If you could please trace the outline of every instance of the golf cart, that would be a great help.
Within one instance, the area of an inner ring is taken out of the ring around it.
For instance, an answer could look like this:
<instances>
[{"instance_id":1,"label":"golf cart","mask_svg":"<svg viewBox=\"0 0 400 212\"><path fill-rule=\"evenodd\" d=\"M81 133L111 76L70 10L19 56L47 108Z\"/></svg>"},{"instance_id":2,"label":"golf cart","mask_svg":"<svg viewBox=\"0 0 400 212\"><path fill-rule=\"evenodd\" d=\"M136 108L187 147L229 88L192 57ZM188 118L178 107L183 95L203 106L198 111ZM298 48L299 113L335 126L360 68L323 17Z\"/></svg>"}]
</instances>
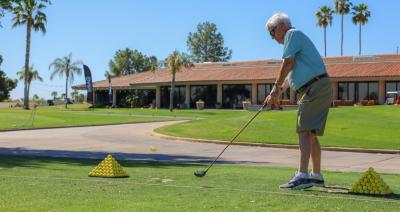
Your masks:
<instances>
[{"instance_id":1,"label":"golf cart","mask_svg":"<svg viewBox=\"0 0 400 212\"><path fill-rule=\"evenodd\" d=\"M399 104L400 102L400 91L388 91L386 94L386 104L390 105L393 104Z\"/></svg>"}]
</instances>

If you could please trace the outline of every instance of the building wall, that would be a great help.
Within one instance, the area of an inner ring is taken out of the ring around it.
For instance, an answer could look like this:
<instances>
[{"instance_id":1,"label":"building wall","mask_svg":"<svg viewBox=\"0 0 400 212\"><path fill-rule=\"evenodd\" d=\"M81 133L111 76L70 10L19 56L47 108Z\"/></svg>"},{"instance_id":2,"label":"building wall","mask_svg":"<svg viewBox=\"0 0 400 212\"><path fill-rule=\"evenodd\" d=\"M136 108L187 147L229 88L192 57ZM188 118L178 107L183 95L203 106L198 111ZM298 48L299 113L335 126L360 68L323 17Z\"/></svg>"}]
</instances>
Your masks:
<instances>
[{"instance_id":1,"label":"building wall","mask_svg":"<svg viewBox=\"0 0 400 212\"><path fill-rule=\"evenodd\" d=\"M204 81L185 83L176 83L176 86L182 87L184 100L181 102L185 104L185 109L190 104L193 109L193 104L191 104L191 86L196 85L215 85L217 89L216 90L216 102L221 104L224 100L223 91L224 85L233 85L238 84L245 85L250 85L251 89L251 94L249 98L252 104L260 104L260 100L258 94L258 84L270 84L274 83L274 80L257 80L255 81ZM386 78L355 78L332 78L333 96L335 100L339 98L339 92L338 94L339 87L339 83L348 82L377 82L378 84L378 100L377 98L379 104L384 104L386 99L386 82L400 82L400 77ZM155 104L159 109L161 105L165 106L164 102L161 102L161 95L160 86L169 86L169 84L164 83L162 84L153 85L155 92ZM296 104L296 93L290 89L286 98L289 99L291 104ZM118 102L118 94L116 97L113 91L113 102Z\"/></svg>"}]
</instances>

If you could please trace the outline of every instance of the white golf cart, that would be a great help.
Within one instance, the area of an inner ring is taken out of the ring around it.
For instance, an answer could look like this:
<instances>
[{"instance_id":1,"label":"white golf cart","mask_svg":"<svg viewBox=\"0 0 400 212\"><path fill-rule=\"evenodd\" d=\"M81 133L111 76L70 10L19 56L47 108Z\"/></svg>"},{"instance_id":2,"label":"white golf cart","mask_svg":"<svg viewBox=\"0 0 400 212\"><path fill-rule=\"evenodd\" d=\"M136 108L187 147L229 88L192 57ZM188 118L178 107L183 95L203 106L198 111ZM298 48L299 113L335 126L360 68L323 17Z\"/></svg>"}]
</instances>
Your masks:
<instances>
[{"instance_id":1,"label":"white golf cart","mask_svg":"<svg viewBox=\"0 0 400 212\"><path fill-rule=\"evenodd\" d=\"M386 104L390 105L395 104L396 104L397 100L400 96L400 91L388 91L386 94Z\"/></svg>"}]
</instances>

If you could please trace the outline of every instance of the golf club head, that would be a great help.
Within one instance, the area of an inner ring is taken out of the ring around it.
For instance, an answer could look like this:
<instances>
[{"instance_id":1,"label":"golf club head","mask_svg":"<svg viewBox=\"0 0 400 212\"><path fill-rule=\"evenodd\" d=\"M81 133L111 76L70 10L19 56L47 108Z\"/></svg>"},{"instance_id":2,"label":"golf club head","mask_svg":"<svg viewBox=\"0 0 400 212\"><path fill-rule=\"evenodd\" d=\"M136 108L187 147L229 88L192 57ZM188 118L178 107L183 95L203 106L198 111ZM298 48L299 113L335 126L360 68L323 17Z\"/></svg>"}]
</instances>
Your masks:
<instances>
[{"instance_id":1,"label":"golf club head","mask_svg":"<svg viewBox=\"0 0 400 212\"><path fill-rule=\"evenodd\" d=\"M204 177L205 176L207 172L206 171L202 171L198 170L194 172L194 175L197 177Z\"/></svg>"}]
</instances>

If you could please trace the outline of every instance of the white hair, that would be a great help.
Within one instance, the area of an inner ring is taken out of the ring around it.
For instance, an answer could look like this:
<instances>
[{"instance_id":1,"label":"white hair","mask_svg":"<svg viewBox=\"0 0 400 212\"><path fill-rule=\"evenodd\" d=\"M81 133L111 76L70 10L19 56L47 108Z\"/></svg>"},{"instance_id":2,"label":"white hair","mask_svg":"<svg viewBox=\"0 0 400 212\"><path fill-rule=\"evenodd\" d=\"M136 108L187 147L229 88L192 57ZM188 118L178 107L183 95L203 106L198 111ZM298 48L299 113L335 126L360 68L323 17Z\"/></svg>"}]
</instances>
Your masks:
<instances>
[{"instance_id":1,"label":"white hair","mask_svg":"<svg viewBox=\"0 0 400 212\"><path fill-rule=\"evenodd\" d=\"M280 12L279 13L275 13L275 14L271 16L267 22L265 27L268 29L268 27L275 27L279 25L283 25L284 27L288 28L288 29L292 27L291 22L287 14Z\"/></svg>"}]
</instances>

